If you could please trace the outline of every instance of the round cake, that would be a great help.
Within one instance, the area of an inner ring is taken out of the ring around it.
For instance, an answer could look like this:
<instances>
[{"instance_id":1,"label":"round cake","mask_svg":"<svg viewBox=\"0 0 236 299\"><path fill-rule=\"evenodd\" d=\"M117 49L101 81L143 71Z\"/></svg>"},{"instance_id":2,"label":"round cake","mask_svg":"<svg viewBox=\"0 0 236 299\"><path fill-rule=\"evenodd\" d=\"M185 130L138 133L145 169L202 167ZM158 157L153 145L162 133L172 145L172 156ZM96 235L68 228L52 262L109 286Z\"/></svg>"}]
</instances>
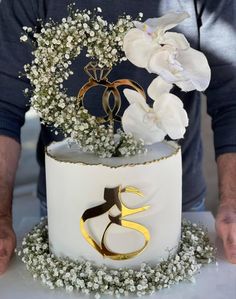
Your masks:
<instances>
[{"instance_id":1,"label":"round cake","mask_svg":"<svg viewBox=\"0 0 236 299\"><path fill-rule=\"evenodd\" d=\"M102 293L116 296L133 294L146 295L184 280L191 280L204 262L208 263L213 260L213 250L202 228L184 221L181 228L182 193L182 166L181 149L175 142L166 140L180 140L184 137L189 120L182 101L172 92L175 86L185 92L196 90L204 91L210 83L210 69L205 55L191 48L183 34L168 31L190 16L185 12L171 12L159 18L151 18L143 22L141 12L135 19L126 14L118 18L117 23L110 23L103 18L100 8L80 11L72 5L69 9L69 16L58 23L51 20L43 26L41 32L33 33L37 46L32 63L23 67L33 88L24 92L30 95L32 107L38 112L43 123L64 134L65 141L51 144L46 150L46 175L48 219L43 219L23 240L22 250L19 254L30 272L51 288L62 287L68 291L79 290L86 294L95 292L98 299ZM64 83L75 71L73 64L80 54L91 60L83 68L88 77L87 83L79 73L78 95L69 95ZM127 79L125 69L131 67L129 63L154 75L146 78L134 70ZM33 28L24 27L25 32L20 40L25 41L32 38ZM110 72L125 60L129 64L121 66L111 77ZM102 93L97 93L98 87Z\"/></svg>"},{"instance_id":2,"label":"round cake","mask_svg":"<svg viewBox=\"0 0 236 299\"><path fill-rule=\"evenodd\" d=\"M58 257L68 257L74 260L82 259L92 261L99 265L105 264L110 267L127 267L131 268L139 265L143 262L155 264L175 253L178 247L181 231L182 176L181 161L181 151L175 142L163 142L149 146L146 153L131 157L98 158L95 154L81 152L76 144L70 146L67 140L51 144L46 151L46 169L49 242L51 251Z\"/></svg>"}]
</instances>

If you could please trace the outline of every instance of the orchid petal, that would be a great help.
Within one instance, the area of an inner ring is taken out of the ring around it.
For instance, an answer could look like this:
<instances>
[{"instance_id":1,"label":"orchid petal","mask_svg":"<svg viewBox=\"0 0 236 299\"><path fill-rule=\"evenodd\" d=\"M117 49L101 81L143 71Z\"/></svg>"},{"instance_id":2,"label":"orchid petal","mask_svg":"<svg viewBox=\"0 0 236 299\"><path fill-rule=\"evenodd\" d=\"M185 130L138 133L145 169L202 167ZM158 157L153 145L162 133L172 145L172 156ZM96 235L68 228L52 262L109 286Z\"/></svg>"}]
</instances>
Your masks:
<instances>
[{"instance_id":1,"label":"orchid petal","mask_svg":"<svg viewBox=\"0 0 236 299\"><path fill-rule=\"evenodd\" d=\"M159 22L158 19L160 18L151 18L149 19L143 23L138 21L135 21L133 22L136 28L138 28L140 30L144 31L148 33L152 33L156 31L157 30L158 22Z\"/></svg>"},{"instance_id":2,"label":"orchid petal","mask_svg":"<svg viewBox=\"0 0 236 299\"><path fill-rule=\"evenodd\" d=\"M181 64L183 67L183 76L187 79L182 81L185 81L176 83L176 85L180 87L183 91L190 91L195 89L199 91L204 91L208 86L210 82L211 72L208 62L204 54L192 48L188 48L190 49L184 51L180 51L178 56L178 60Z\"/></svg>"},{"instance_id":3,"label":"orchid petal","mask_svg":"<svg viewBox=\"0 0 236 299\"><path fill-rule=\"evenodd\" d=\"M123 91L125 96L131 105L132 104L139 104L144 110L144 111L148 112L150 109L150 108L146 102L146 99L139 93L138 92L131 89L124 89L124 91Z\"/></svg>"},{"instance_id":4,"label":"orchid petal","mask_svg":"<svg viewBox=\"0 0 236 299\"><path fill-rule=\"evenodd\" d=\"M138 29L144 31L146 30L144 30L145 28L145 23L143 22L137 21L133 21L134 26Z\"/></svg>"},{"instance_id":5,"label":"orchid petal","mask_svg":"<svg viewBox=\"0 0 236 299\"><path fill-rule=\"evenodd\" d=\"M173 94L169 93L165 93L164 95L163 93L159 99L160 100L155 101L153 107L154 111L160 115L162 114L164 115L166 111L167 110L173 106L175 106L179 108L183 108L183 103L178 97Z\"/></svg>"},{"instance_id":6,"label":"orchid petal","mask_svg":"<svg viewBox=\"0 0 236 299\"><path fill-rule=\"evenodd\" d=\"M163 44L172 46L178 49L180 49L184 50L190 47L189 43L184 35L180 33L170 32L166 32L164 35L162 40Z\"/></svg>"},{"instance_id":7,"label":"orchid petal","mask_svg":"<svg viewBox=\"0 0 236 299\"><path fill-rule=\"evenodd\" d=\"M182 91L187 92L192 91L196 89L195 85L192 83L190 79L185 79L187 80L183 80L175 83Z\"/></svg>"},{"instance_id":8,"label":"orchid petal","mask_svg":"<svg viewBox=\"0 0 236 299\"><path fill-rule=\"evenodd\" d=\"M161 96L158 101L155 101L153 109L154 109L159 125L167 135L174 140L177 139L183 138L186 131L186 127L188 126L188 117L186 111L184 110L182 101L176 96L172 94L168 94L166 93Z\"/></svg>"},{"instance_id":9,"label":"orchid petal","mask_svg":"<svg viewBox=\"0 0 236 299\"><path fill-rule=\"evenodd\" d=\"M149 34L151 34L151 33L155 32L156 28L155 27L153 28L147 25L145 22L133 21L134 24L136 28Z\"/></svg>"},{"instance_id":10,"label":"orchid petal","mask_svg":"<svg viewBox=\"0 0 236 299\"><path fill-rule=\"evenodd\" d=\"M151 98L155 101L156 100L158 100L161 95L165 93L169 93L173 86L173 85L169 83L162 79L162 77L158 76L158 77L154 79L148 88L147 92L150 97Z\"/></svg>"},{"instance_id":11,"label":"orchid petal","mask_svg":"<svg viewBox=\"0 0 236 299\"><path fill-rule=\"evenodd\" d=\"M164 46L153 54L150 60L147 68L150 72L155 73L159 75L165 80L169 83L174 83L184 91L188 91L197 90L201 91L205 90L208 86L210 82L211 72L206 58L204 54L196 50L189 48L185 50L181 50L177 51L170 46Z\"/></svg>"},{"instance_id":12,"label":"orchid petal","mask_svg":"<svg viewBox=\"0 0 236 299\"><path fill-rule=\"evenodd\" d=\"M154 143L163 141L166 134L165 134L163 130L158 127L148 116L148 112L147 114L145 110L143 110L141 106L136 104L131 104L125 111L122 118L122 124L123 128L126 133L132 133L133 136L137 139L141 139L143 140L145 144L149 145Z\"/></svg>"},{"instance_id":13,"label":"orchid petal","mask_svg":"<svg viewBox=\"0 0 236 299\"><path fill-rule=\"evenodd\" d=\"M161 76L163 79L169 83L174 83L178 81L178 77L173 73L171 68L170 67L170 57L172 53L169 51L169 47L161 47L163 48L155 52L152 56L149 61L148 67L147 68L149 72L154 73ZM178 66L172 65L177 69Z\"/></svg>"},{"instance_id":14,"label":"orchid petal","mask_svg":"<svg viewBox=\"0 0 236 299\"><path fill-rule=\"evenodd\" d=\"M148 62L153 52L160 47L157 43L153 43L152 38L144 32L140 30L133 28L126 35L124 39L124 42L123 49L128 60L135 65L139 67L146 68L148 64Z\"/></svg>"},{"instance_id":15,"label":"orchid petal","mask_svg":"<svg viewBox=\"0 0 236 299\"><path fill-rule=\"evenodd\" d=\"M163 30L164 32L176 26L187 18L189 18L190 17L188 13L186 12L174 13L176 12L171 12L159 18L151 18L146 20L145 23L149 27L154 29L155 27L155 31L159 30Z\"/></svg>"}]
</instances>

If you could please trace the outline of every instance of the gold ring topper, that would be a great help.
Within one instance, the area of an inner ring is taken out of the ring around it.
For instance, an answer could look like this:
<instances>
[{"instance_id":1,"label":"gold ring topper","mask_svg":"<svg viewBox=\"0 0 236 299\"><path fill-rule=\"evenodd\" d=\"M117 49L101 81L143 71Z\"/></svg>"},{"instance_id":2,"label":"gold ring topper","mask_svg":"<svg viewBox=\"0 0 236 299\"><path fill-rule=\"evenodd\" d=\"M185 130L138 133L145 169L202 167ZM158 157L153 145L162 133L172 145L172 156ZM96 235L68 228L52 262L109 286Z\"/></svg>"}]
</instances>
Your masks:
<instances>
[{"instance_id":1,"label":"gold ring topper","mask_svg":"<svg viewBox=\"0 0 236 299\"><path fill-rule=\"evenodd\" d=\"M109 123L114 129L114 121L121 122L121 117L119 114L122 102L121 101L121 96L118 88L122 86L127 86L133 89L139 93L145 98L146 98L145 92L141 86L136 82L132 80L128 79L120 79L113 82L109 81L108 77L112 69L108 67L102 67L104 68L99 67L97 62L91 62L85 66L84 71L88 74L89 78L88 82L81 88L78 94L77 98L79 102L80 106L84 106L85 96L88 91L92 88L97 86L101 86L105 87L105 91L103 92L102 101L102 106L106 116L96 117L99 124ZM113 107L110 100L112 95L114 100L113 103Z\"/></svg>"}]
</instances>

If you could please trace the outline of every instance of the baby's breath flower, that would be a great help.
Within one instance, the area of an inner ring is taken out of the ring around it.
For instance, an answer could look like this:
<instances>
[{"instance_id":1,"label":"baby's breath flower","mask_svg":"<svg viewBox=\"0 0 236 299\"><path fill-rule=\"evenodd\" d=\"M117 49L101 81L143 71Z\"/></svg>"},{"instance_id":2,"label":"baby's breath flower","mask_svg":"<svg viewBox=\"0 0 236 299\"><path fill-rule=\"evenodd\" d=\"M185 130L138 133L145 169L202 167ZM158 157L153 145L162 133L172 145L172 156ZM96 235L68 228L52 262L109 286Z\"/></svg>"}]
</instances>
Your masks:
<instances>
[{"instance_id":1,"label":"baby's breath flower","mask_svg":"<svg viewBox=\"0 0 236 299\"><path fill-rule=\"evenodd\" d=\"M144 145L141 141L137 141L131 136L126 136L123 132L120 136L121 143L119 147L116 143L112 126L103 126L99 125L95 118L91 115L82 107L78 106L76 97L69 97L66 93L63 82L69 78L74 72L69 68L73 60L80 54L83 47L87 48L87 56L97 60L100 67L111 67L122 61L125 57L123 50L123 40L125 33L134 26L130 16L126 16L120 17L116 24L109 24L104 20L102 16L95 14L102 12L99 7L92 12L88 10L79 11L75 10L73 6L69 6L70 16L62 19L62 22L58 24L51 20L42 26L41 33L33 32L32 34L37 43L37 47L33 53L34 59L31 63L24 66L27 78L30 80L33 90L26 93L31 95L31 104L39 114L44 124L53 125L58 129L54 131L57 136L60 129L66 137L71 137L80 145L83 151L91 151L101 157L111 157L115 155L128 156L138 154L144 152ZM31 32L33 28L23 27L24 33L20 41L28 41L27 33Z\"/></svg>"},{"instance_id":2,"label":"baby's breath flower","mask_svg":"<svg viewBox=\"0 0 236 299\"><path fill-rule=\"evenodd\" d=\"M22 42L26 42L28 40L28 36L26 35L24 35L20 37L20 39Z\"/></svg>"},{"instance_id":3,"label":"baby's breath flower","mask_svg":"<svg viewBox=\"0 0 236 299\"><path fill-rule=\"evenodd\" d=\"M30 271L34 279L39 279L47 286L51 289L58 288L64 288L67 292L78 291L88 294L93 292L96 298L100 298L103 294L118 297L133 294L140 296L151 294L155 291L167 288L176 283L186 280L195 283L195 278L192 276L197 273L203 264L214 261L214 256L215 250L210 244L205 230L200 226L191 224L190 222L184 220L182 224L182 236L177 253L166 260L161 262L157 265L149 265L145 263L141 264L140 269L110 269L104 266L100 268L88 261L75 262L68 259L59 259L49 251L48 240L48 231L46 219L42 219L40 223L25 237L22 243L22 249L18 250L18 254L22 260L26 265L27 270ZM200 256L199 254L199 247L202 248ZM34 249L40 248L40 253Z\"/></svg>"}]
</instances>

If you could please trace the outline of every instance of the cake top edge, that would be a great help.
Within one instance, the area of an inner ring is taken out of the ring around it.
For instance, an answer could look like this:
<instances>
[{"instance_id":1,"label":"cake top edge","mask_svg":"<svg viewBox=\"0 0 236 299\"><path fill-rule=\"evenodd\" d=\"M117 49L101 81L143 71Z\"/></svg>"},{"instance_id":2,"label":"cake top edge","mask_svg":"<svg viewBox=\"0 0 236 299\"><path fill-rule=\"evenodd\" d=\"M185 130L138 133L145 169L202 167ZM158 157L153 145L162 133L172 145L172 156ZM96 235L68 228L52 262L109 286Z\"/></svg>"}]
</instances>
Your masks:
<instances>
[{"instance_id":1,"label":"cake top edge","mask_svg":"<svg viewBox=\"0 0 236 299\"><path fill-rule=\"evenodd\" d=\"M78 145L74 143L71 146L68 142L68 138L60 142L52 142L45 150L45 154L47 158L50 158L58 162L64 163L85 165L96 166L102 166L112 168L118 168L126 166L147 165L145 164L155 163L172 157L177 155L181 151L181 147L177 143L173 141L166 141L149 146L146 153L140 154L135 156L127 157L100 158L99 158L94 154L81 151Z\"/></svg>"}]
</instances>

